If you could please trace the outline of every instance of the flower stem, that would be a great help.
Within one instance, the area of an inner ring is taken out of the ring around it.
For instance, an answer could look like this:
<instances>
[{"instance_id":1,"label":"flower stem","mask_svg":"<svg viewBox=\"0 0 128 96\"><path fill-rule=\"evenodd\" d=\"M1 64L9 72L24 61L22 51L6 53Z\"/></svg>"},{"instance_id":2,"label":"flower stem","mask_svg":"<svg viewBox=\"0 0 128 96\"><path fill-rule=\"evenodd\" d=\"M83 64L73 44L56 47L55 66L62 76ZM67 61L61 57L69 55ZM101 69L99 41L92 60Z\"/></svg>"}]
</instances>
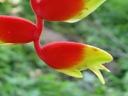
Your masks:
<instances>
[{"instance_id":1,"label":"flower stem","mask_svg":"<svg viewBox=\"0 0 128 96\"><path fill-rule=\"evenodd\" d=\"M43 26L43 20L37 16L36 18L36 22L37 32L35 34L34 46L37 53L40 58L42 57L41 52L40 38L41 32L42 34Z\"/></svg>"}]
</instances>

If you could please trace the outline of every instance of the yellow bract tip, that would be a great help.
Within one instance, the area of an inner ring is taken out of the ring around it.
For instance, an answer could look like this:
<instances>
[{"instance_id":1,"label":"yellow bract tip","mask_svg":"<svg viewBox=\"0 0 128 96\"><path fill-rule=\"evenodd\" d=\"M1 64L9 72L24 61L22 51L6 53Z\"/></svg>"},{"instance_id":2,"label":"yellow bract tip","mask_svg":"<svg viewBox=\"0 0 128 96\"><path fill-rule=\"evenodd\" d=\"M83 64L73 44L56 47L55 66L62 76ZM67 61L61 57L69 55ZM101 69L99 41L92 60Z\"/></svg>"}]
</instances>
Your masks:
<instances>
[{"instance_id":1,"label":"yellow bract tip","mask_svg":"<svg viewBox=\"0 0 128 96\"><path fill-rule=\"evenodd\" d=\"M83 78L83 76L79 70L74 69L70 68L71 69L61 69L56 71L58 71L68 75L76 78Z\"/></svg>"},{"instance_id":2,"label":"yellow bract tip","mask_svg":"<svg viewBox=\"0 0 128 96\"><path fill-rule=\"evenodd\" d=\"M101 73L99 69L100 69L100 66L96 66L94 67L90 67L89 69L96 74L99 79L103 85L104 83L105 85L105 81L102 74ZM111 72L109 71L108 70L106 67L105 70L107 69L108 72ZM99 68L98 69L98 67L99 67Z\"/></svg>"},{"instance_id":3,"label":"yellow bract tip","mask_svg":"<svg viewBox=\"0 0 128 96\"><path fill-rule=\"evenodd\" d=\"M84 18L97 9L101 4L105 2L105 0L82 0L86 3L84 5L83 10L82 10L77 14L73 17L68 19L69 20L64 21L66 22L70 22L71 23L76 22Z\"/></svg>"},{"instance_id":4,"label":"yellow bract tip","mask_svg":"<svg viewBox=\"0 0 128 96\"><path fill-rule=\"evenodd\" d=\"M83 63L85 62L86 63L86 67L96 74L99 79L103 85L104 83L105 85L105 81L100 71L100 70L104 70L105 71L110 72L110 70L106 68L106 67L101 64L104 64L110 62L114 59L113 58L110 54L103 50L92 46L88 45L86 49L85 48L86 53L85 51L86 55L85 53L85 59Z\"/></svg>"},{"instance_id":5,"label":"yellow bract tip","mask_svg":"<svg viewBox=\"0 0 128 96\"><path fill-rule=\"evenodd\" d=\"M57 70L63 73L77 78L81 78L83 77L81 73L81 71L88 69L89 69L93 72L94 72L101 82L103 84L105 84L105 81L102 74L101 74L100 70L104 70L105 71L110 72L110 70L106 68L106 67L101 64L103 64L107 63L113 60L112 56L110 54L103 50L89 45L85 45L85 47L83 53L83 59L73 66L69 68L61 69L58 70L57 68Z\"/></svg>"}]
</instances>

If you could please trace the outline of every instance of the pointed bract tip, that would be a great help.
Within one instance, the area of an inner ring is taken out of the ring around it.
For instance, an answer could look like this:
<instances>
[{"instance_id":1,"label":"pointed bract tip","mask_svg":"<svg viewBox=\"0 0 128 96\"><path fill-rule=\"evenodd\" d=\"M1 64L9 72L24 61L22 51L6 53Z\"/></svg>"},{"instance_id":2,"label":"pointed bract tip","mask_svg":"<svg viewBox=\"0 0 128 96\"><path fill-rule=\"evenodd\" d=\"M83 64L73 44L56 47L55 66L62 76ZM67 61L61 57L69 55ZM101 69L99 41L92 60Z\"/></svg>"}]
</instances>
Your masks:
<instances>
[{"instance_id":1,"label":"pointed bract tip","mask_svg":"<svg viewBox=\"0 0 128 96\"><path fill-rule=\"evenodd\" d=\"M94 11L102 4L107 0L86 0L88 1L85 0L84 3L85 1L84 6L82 10L77 13L79 14L77 14L73 17L65 21L66 22L72 23L77 22L86 17Z\"/></svg>"},{"instance_id":2,"label":"pointed bract tip","mask_svg":"<svg viewBox=\"0 0 128 96\"><path fill-rule=\"evenodd\" d=\"M112 61L113 59L113 58L110 54L103 50L92 46L88 45L88 48L86 48L86 54L88 57L86 58L89 58L85 60L90 63L87 64L88 69L89 69L93 72L94 72L101 82L103 84L105 84L105 81L101 72L99 71L102 70L109 72L111 71L108 69L103 65L102 64L108 63Z\"/></svg>"}]
</instances>

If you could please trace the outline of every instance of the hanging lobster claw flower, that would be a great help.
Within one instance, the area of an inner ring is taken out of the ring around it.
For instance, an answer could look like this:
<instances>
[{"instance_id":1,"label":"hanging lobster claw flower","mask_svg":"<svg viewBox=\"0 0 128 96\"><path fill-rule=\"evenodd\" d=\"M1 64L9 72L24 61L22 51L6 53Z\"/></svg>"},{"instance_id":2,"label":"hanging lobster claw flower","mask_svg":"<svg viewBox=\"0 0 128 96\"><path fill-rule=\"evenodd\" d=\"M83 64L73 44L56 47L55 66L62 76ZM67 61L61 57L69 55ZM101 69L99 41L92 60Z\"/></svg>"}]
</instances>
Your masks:
<instances>
[{"instance_id":1,"label":"hanging lobster claw flower","mask_svg":"<svg viewBox=\"0 0 128 96\"><path fill-rule=\"evenodd\" d=\"M46 45L39 49L36 45L36 49L38 54L43 61L48 65L58 71L66 74L77 78L81 78L83 77L81 73L81 71L86 70L84 69L89 69L97 75L97 76L103 84L105 83L104 79L100 71L100 70L104 70L108 72L110 71L104 66L102 64L110 62L113 59L111 55L103 50L92 46L79 43L69 42L57 42L53 43L50 43Z\"/></svg>"},{"instance_id":2,"label":"hanging lobster claw flower","mask_svg":"<svg viewBox=\"0 0 128 96\"><path fill-rule=\"evenodd\" d=\"M32 7L35 12L36 15L41 18L44 19L52 21L58 21L71 22L75 22L80 20L87 16L91 13L105 1L106 0L31 0Z\"/></svg>"},{"instance_id":3,"label":"hanging lobster claw flower","mask_svg":"<svg viewBox=\"0 0 128 96\"><path fill-rule=\"evenodd\" d=\"M27 43L33 41L35 37L34 37L36 29L36 26L31 22L25 19L17 17L11 16L0 16L0 43Z\"/></svg>"}]
</instances>

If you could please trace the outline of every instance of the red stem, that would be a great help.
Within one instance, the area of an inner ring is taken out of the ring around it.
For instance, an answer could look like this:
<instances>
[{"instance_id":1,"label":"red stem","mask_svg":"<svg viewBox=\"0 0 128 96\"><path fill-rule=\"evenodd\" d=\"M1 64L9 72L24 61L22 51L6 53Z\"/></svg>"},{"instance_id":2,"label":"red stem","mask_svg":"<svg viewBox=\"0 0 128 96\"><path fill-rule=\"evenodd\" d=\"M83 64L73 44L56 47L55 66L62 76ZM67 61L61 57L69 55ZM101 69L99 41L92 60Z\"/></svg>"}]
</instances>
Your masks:
<instances>
[{"instance_id":1,"label":"red stem","mask_svg":"<svg viewBox=\"0 0 128 96\"><path fill-rule=\"evenodd\" d=\"M34 45L36 52L41 59L41 49L40 40L40 36L42 32L43 26L43 20L37 16L35 12L34 12L36 17L36 25L37 29L35 33ZM31 7L32 5L32 0L31 1ZM34 9L32 10L34 11ZM32 8L33 8L33 7L32 6Z\"/></svg>"},{"instance_id":2,"label":"red stem","mask_svg":"<svg viewBox=\"0 0 128 96\"><path fill-rule=\"evenodd\" d=\"M43 26L43 20L41 18L37 17L36 21L37 19L36 28L37 26L37 31L35 35L34 46L39 57L42 58L41 48L40 41L40 36L42 32Z\"/></svg>"},{"instance_id":3,"label":"red stem","mask_svg":"<svg viewBox=\"0 0 128 96\"><path fill-rule=\"evenodd\" d=\"M36 36L35 35L36 39L39 39L42 32L43 26L43 20L41 18L37 17L36 16L36 21L37 33L35 34Z\"/></svg>"}]
</instances>

